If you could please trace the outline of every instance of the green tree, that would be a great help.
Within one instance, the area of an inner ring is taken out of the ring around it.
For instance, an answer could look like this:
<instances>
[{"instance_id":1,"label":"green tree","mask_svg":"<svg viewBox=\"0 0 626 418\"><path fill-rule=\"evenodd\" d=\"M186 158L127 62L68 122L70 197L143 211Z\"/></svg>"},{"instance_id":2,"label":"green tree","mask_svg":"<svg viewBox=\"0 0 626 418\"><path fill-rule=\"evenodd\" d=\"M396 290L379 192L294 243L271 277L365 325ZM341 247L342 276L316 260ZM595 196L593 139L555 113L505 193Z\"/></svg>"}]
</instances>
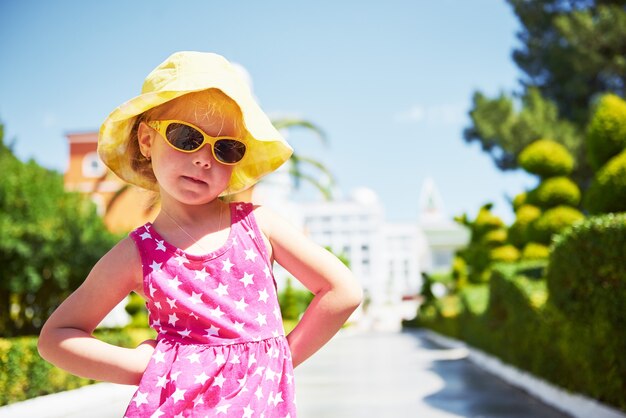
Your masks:
<instances>
[{"instance_id":1,"label":"green tree","mask_svg":"<svg viewBox=\"0 0 626 418\"><path fill-rule=\"evenodd\" d=\"M594 175L588 163L584 137L584 131L589 115L589 108L601 93L612 92L623 97L626 91L626 9L624 0L507 0L522 25L517 37L522 45L513 52L513 59L525 75L521 79L521 92L511 94L503 93L492 99L479 92L475 92L470 112L471 124L464 132L466 142L479 142L485 152L489 153L500 170L518 169L517 158L522 149L540 137L548 137L561 144L575 157L577 164L570 177L585 191Z\"/></svg>"},{"instance_id":2,"label":"green tree","mask_svg":"<svg viewBox=\"0 0 626 418\"><path fill-rule=\"evenodd\" d=\"M114 244L114 238L105 228L92 202L75 193L64 192L62 175L39 166L32 160L25 163L16 158L10 148L6 146L0 129L0 165L3 169L3 174L0 178L0 229L2 238L0 244L0 336L36 334L49 315L69 293L80 285L98 258Z\"/></svg>"}]
</instances>

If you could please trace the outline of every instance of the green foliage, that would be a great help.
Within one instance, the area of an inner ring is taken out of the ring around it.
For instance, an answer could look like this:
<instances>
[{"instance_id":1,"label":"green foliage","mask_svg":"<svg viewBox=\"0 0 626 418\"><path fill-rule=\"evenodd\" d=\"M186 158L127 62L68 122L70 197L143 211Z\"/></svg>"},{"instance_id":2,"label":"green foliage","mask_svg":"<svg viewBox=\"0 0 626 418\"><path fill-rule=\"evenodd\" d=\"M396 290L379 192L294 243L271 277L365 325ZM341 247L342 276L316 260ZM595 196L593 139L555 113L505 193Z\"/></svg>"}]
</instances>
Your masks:
<instances>
[{"instance_id":1,"label":"green foliage","mask_svg":"<svg viewBox=\"0 0 626 418\"><path fill-rule=\"evenodd\" d=\"M521 167L528 172L539 176L543 179L551 177L567 175L571 173L574 167L574 159L569 151L562 145L550 139L540 139L527 146L519 155L518 161Z\"/></svg>"},{"instance_id":2,"label":"green foliage","mask_svg":"<svg viewBox=\"0 0 626 418\"><path fill-rule=\"evenodd\" d=\"M519 208L526 204L527 204L527 194L528 193L524 192L515 196L512 202L513 209L516 213L517 212Z\"/></svg>"},{"instance_id":3,"label":"green foliage","mask_svg":"<svg viewBox=\"0 0 626 418\"><path fill-rule=\"evenodd\" d=\"M125 307L126 312L131 316L131 321L129 326L136 328L147 327L149 326L149 316L147 308L145 304L145 300L141 296L134 292L130 292L129 299Z\"/></svg>"},{"instance_id":4,"label":"green foliage","mask_svg":"<svg viewBox=\"0 0 626 418\"><path fill-rule=\"evenodd\" d=\"M504 227L499 229L496 229L486 232L482 238L482 242L491 245L500 245L505 243L507 239L507 231Z\"/></svg>"},{"instance_id":5,"label":"green foliage","mask_svg":"<svg viewBox=\"0 0 626 418\"><path fill-rule=\"evenodd\" d=\"M530 240L541 244L549 245L551 241L552 236L560 232L569 226L580 220L584 219L584 215L576 209L566 206L557 206L546 211L535 221L530 225L529 232L529 236Z\"/></svg>"},{"instance_id":6,"label":"green foliage","mask_svg":"<svg viewBox=\"0 0 626 418\"><path fill-rule=\"evenodd\" d=\"M597 173L585 197L585 205L591 214L595 214L626 211L626 150L613 158L604 166Z\"/></svg>"},{"instance_id":7,"label":"green foliage","mask_svg":"<svg viewBox=\"0 0 626 418\"><path fill-rule=\"evenodd\" d=\"M512 262L517 261L520 257L520 251L514 246L510 244L506 245L500 246L491 250L490 258L494 262Z\"/></svg>"},{"instance_id":8,"label":"green foliage","mask_svg":"<svg viewBox=\"0 0 626 418\"><path fill-rule=\"evenodd\" d=\"M568 390L581 393L618 408L626 409L626 360L623 354L626 349L626 329L621 322L612 322L594 317L585 323L574 321L551 303L552 294L548 295L548 285L543 279L546 266L545 260L513 264L499 264L493 268L488 285L468 286L457 295L450 295L445 306L434 304L427 316L419 314L415 323L456 338L464 340L471 345L498 357L505 362L518 367ZM586 256L581 253L574 256L581 258ZM461 310L455 300L460 299ZM442 314L445 308L447 315Z\"/></svg>"},{"instance_id":9,"label":"green foliage","mask_svg":"<svg viewBox=\"0 0 626 418\"><path fill-rule=\"evenodd\" d=\"M37 351L37 337L0 338L0 406L47 394L73 389L93 383L95 381L75 376L55 367L41 358ZM154 333L146 330L123 329L125 330L101 330L96 332L97 337L109 343L125 347L134 347L146 339L154 338Z\"/></svg>"},{"instance_id":10,"label":"green foliage","mask_svg":"<svg viewBox=\"0 0 626 418\"><path fill-rule=\"evenodd\" d=\"M555 103L561 116L583 127L586 122L588 105L596 95L608 92L613 92L623 97L625 92L626 80L626 61L623 56L626 45L626 11L622 0L597 0L569 2L558 0L529 1L525 0L507 0L521 23L521 29L518 35L522 45L513 52L513 59L526 76L521 80L523 86L535 86L541 91L542 95Z\"/></svg>"},{"instance_id":11,"label":"green foliage","mask_svg":"<svg viewBox=\"0 0 626 418\"><path fill-rule=\"evenodd\" d=\"M41 167L32 161L25 163L18 160L0 138L0 165L4 171L0 179L0 228L2 235L0 242L0 275L3 279L0 283L0 336L36 334L49 315L71 291L78 287L95 263L114 243L115 239L105 228L92 203L78 194L64 192L62 175Z\"/></svg>"},{"instance_id":12,"label":"green foliage","mask_svg":"<svg viewBox=\"0 0 626 418\"><path fill-rule=\"evenodd\" d=\"M508 231L508 238L510 242L518 248L522 248L529 242L528 231L530 224L541 216L541 210L537 207L529 204L525 204L518 207L516 211L516 220L511 226Z\"/></svg>"},{"instance_id":13,"label":"green foliage","mask_svg":"<svg viewBox=\"0 0 626 418\"><path fill-rule=\"evenodd\" d=\"M550 251L549 247L545 245L533 242L528 242L524 247L521 255L521 259L526 260L541 260L549 258Z\"/></svg>"},{"instance_id":14,"label":"green foliage","mask_svg":"<svg viewBox=\"0 0 626 418\"><path fill-rule=\"evenodd\" d=\"M623 306L626 298L626 214L610 214L588 218L585 222L577 224L556 238L552 249L547 277L551 302L574 320L587 323L593 323L597 320L602 320L626 329L626 311Z\"/></svg>"},{"instance_id":15,"label":"green foliage","mask_svg":"<svg viewBox=\"0 0 626 418\"><path fill-rule=\"evenodd\" d=\"M626 101L619 97L613 94L606 94L599 101L588 126L586 142L588 151L588 156L589 162L592 168L597 171L612 158L621 152L626 148Z\"/></svg>"},{"instance_id":16,"label":"green foliage","mask_svg":"<svg viewBox=\"0 0 626 418\"><path fill-rule=\"evenodd\" d=\"M314 296L312 293L305 289L301 290L293 287L291 278L287 278L285 288L278 294L279 304L281 309L282 317L287 320L298 320L310 303Z\"/></svg>"},{"instance_id":17,"label":"green foliage","mask_svg":"<svg viewBox=\"0 0 626 418\"><path fill-rule=\"evenodd\" d=\"M477 141L481 144L483 151L488 152L498 167L503 170L518 168L518 157L522 150L538 139L549 137L566 147L574 156L580 152L581 136L575 126L568 122L559 119L557 105L543 98L538 90L530 88L521 97L520 109L516 111L512 97L502 94L495 98L488 98L480 92L474 92L473 102L470 114L472 125L464 130L464 137L467 142Z\"/></svg>"},{"instance_id":18,"label":"green foliage","mask_svg":"<svg viewBox=\"0 0 626 418\"><path fill-rule=\"evenodd\" d=\"M533 204L543 209L547 209L561 205L577 207L580 202L581 196L580 190L576 184L566 177L551 177L540 183L536 189L529 193L529 201Z\"/></svg>"}]
</instances>

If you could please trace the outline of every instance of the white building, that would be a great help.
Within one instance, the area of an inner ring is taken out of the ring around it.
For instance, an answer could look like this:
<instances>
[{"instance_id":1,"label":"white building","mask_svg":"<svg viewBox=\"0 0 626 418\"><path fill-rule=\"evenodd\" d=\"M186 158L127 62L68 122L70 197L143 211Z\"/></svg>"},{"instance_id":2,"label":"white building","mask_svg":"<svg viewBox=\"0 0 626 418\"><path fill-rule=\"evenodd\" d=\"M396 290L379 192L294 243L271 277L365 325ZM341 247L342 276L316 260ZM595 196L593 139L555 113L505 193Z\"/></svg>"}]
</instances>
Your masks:
<instances>
[{"instance_id":1,"label":"white building","mask_svg":"<svg viewBox=\"0 0 626 418\"><path fill-rule=\"evenodd\" d=\"M445 217L442 201L432 180L426 179L421 192L419 214L417 222L390 223L385 221L384 208L374 191L366 188L358 188L347 198L331 201L314 201L299 203L289 201L290 187L289 179L284 175L273 175L255 189L254 200L272 207L301 227L317 244L330 248L332 252L348 259L352 271L359 280L372 305L395 303L405 298L417 295L422 283L422 272L432 272L447 269L451 266L454 251L466 244L468 237L467 230ZM277 270L277 280L281 282L288 273Z\"/></svg>"}]
</instances>

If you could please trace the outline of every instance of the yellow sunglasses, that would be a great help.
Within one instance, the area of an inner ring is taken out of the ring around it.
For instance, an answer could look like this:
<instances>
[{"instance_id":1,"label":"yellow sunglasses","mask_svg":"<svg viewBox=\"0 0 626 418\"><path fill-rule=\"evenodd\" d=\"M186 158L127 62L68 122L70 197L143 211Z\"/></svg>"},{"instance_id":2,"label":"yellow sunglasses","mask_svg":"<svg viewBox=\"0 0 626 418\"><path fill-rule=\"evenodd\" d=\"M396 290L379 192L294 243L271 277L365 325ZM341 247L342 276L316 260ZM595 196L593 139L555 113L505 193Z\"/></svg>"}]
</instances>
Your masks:
<instances>
[{"instance_id":1,"label":"yellow sunglasses","mask_svg":"<svg viewBox=\"0 0 626 418\"><path fill-rule=\"evenodd\" d=\"M230 165L236 164L242 160L246 151L246 146L242 141L235 138L226 136L214 137L210 136L194 125L183 121L175 120L161 120L159 121L150 121L146 123L158 132L161 136L165 138L167 143L175 149L182 152L191 153L198 151L207 143L211 144L212 153L216 160L223 164Z\"/></svg>"}]
</instances>

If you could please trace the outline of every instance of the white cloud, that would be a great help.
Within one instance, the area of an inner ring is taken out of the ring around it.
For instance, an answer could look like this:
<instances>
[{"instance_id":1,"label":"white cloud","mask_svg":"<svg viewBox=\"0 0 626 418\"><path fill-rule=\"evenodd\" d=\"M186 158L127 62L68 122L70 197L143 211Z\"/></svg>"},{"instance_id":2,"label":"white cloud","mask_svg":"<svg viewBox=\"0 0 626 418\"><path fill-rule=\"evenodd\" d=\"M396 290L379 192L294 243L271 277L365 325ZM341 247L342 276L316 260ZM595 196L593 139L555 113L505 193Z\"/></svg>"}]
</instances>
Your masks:
<instances>
[{"instance_id":1,"label":"white cloud","mask_svg":"<svg viewBox=\"0 0 626 418\"><path fill-rule=\"evenodd\" d=\"M466 104L452 104L454 103L444 104L434 105L414 105L406 111L401 112L396 115L395 119L400 122L423 123L441 125L461 125L466 121L467 113Z\"/></svg>"}]
</instances>

